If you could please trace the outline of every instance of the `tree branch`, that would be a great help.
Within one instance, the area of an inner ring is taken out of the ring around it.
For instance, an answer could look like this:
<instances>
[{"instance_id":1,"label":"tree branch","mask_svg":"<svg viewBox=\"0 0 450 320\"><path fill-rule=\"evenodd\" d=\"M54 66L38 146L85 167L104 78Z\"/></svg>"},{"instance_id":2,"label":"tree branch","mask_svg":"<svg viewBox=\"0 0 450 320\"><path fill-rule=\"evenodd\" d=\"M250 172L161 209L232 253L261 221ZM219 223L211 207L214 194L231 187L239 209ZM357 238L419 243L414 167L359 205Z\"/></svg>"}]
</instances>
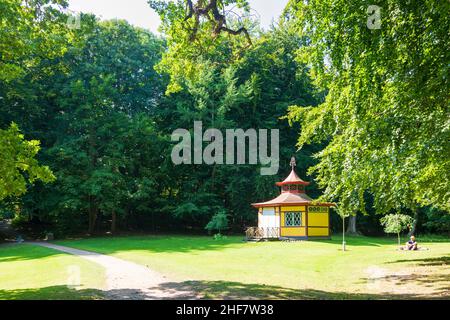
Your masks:
<instances>
[{"instance_id":1,"label":"tree branch","mask_svg":"<svg viewBox=\"0 0 450 320\"><path fill-rule=\"evenodd\" d=\"M213 25L213 34L216 38L221 32L226 32L232 35L237 35L244 34L250 46L252 43L251 38L248 30L244 27L242 27L237 30L233 30L227 26L226 16L220 12L217 0L211 0L204 6L204 1L198 0L195 5L192 0L186 0L187 9L186 16L184 22L194 17L194 25L191 30L191 33L189 37L190 41L194 41L196 38L198 32L198 28L200 24L200 17L205 16Z\"/></svg>"}]
</instances>

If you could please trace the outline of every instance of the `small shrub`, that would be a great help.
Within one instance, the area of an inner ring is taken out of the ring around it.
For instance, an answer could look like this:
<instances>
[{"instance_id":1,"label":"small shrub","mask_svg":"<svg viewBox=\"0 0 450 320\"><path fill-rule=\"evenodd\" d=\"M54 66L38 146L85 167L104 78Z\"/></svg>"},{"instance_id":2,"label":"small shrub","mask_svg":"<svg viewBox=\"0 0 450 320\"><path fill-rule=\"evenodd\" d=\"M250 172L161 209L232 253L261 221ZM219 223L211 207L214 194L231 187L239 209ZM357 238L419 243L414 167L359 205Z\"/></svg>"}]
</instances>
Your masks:
<instances>
[{"instance_id":1,"label":"small shrub","mask_svg":"<svg viewBox=\"0 0 450 320\"><path fill-rule=\"evenodd\" d=\"M398 237L398 244L400 247L400 233L405 230L408 229L410 230L414 220L413 218L407 215L401 214L392 214L384 216L380 219L380 223L384 226L384 231L387 233L396 233Z\"/></svg>"},{"instance_id":2,"label":"small shrub","mask_svg":"<svg viewBox=\"0 0 450 320\"><path fill-rule=\"evenodd\" d=\"M214 215L210 221L205 227L205 229L211 232L212 231L218 231L218 232L214 237L217 241L216 237L222 239L221 231L227 228L228 228L228 218L225 210L220 210L219 212Z\"/></svg>"},{"instance_id":3,"label":"small shrub","mask_svg":"<svg viewBox=\"0 0 450 320\"><path fill-rule=\"evenodd\" d=\"M215 239L213 240L224 240L228 238L220 233L216 233L218 234L215 234L213 238Z\"/></svg>"}]
</instances>

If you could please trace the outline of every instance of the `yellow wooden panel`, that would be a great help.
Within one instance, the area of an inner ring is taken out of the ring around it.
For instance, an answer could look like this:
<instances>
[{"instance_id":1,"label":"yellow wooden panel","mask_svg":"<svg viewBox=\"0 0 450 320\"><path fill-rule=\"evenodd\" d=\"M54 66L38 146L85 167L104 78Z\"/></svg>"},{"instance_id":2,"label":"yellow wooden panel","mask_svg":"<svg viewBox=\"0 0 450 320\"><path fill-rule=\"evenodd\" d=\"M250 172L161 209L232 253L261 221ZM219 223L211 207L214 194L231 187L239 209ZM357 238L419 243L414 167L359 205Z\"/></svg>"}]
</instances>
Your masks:
<instances>
[{"instance_id":1,"label":"yellow wooden panel","mask_svg":"<svg viewBox=\"0 0 450 320\"><path fill-rule=\"evenodd\" d=\"M281 230L281 236L288 236L297 237L306 236L306 228L304 227L282 227Z\"/></svg>"},{"instance_id":2,"label":"yellow wooden panel","mask_svg":"<svg viewBox=\"0 0 450 320\"><path fill-rule=\"evenodd\" d=\"M320 228L308 227L308 236L329 236L329 229L327 228Z\"/></svg>"},{"instance_id":3,"label":"yellow wooden panel","mask_svg":"<svg viewBox=\"0 0 450 320\"><path fill-rule=\"evenodd\" d=\"M312 212L308 213L308 226L314 227L315 226L328 226L329 224L329 214L327 213L310 213Z\"/></svg>"},{"instance_id":4,"label":"yellow wooden panel","mask_svg":"<svg viewBox=\"0 0 450 320\"><path fill-rule=\"evenodd\" d=\"M281 206L281 211L306 211L306 207L304 206L283 206L282 208Z\"/></svg>"}]
</instances>

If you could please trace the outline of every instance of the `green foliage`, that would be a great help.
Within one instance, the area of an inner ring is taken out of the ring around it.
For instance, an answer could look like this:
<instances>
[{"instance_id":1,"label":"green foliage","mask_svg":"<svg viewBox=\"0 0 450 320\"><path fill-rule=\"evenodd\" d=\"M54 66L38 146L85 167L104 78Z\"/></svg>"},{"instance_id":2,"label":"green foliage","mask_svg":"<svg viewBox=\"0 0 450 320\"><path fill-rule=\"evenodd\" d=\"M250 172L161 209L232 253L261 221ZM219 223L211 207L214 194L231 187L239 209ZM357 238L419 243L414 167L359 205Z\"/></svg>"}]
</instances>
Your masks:
<instances>
[{"instance_id":1,"label":"green foliage","mask_svg":"<svg viewBox=\"0 0 450 320\"><path fill-rule=\"evenodd\" d=\"M324 190L324 198L337 201L348 211L365 211L364 193L369 191L374 197L374 206L378 213L389 213L392 209L413 208L419 205L430 205L450 212L450 182L449 106L448 93L450 89L448 70L450 39L448 32L450 25L450 3L446 1L401 2L390 0L379 1L375 3L381 8L381 29L371 29L367 27L367 9L371 2L363 1L297 1L291 0L286 12L287 18L296 23L297 33L305 39L308 45L300 48L297 55L298 60L307 63L316 86L327 93L325 101L317 107L300 104L290 109L289 120L302 124L298 146L303 147L306 143L329 142L325 149L315 154L320 162L309 171L318 175L316 181Z\"/></svg>"},{"instance_id":2,"label":"green foliage","mask_svg":"<svg viewBox=\"0 0 450 320\"><path fill-rule=\"evenodd\" d=\"M369 203L373 198L376 210L384 214L394 208L408 209L427 203L445 210L448 203L448 112L445 97L448 88L446 39L443 35L449 18L442 15L447 5L427 3L422 17L413 3L399 8L405 15L387 14L381 30L367 30L355 22L366 17L362 6L333 1L332 10L293 1L277 27L263 33L249 16L240 22L227 15L227 25L234 29L245 25L253 41L250 47L245 36L214 31L218 23L203 16L193 39L194 17L186 19L186 1L150 1L161 17L163 39L120 20L100 22L94 15L81 14L80 29L67 28L66 1L35 0L24 5L19 0L0 0L2 15L0 33L0 128L8 128L13 121L30 141L25 140L16 127L0 131L0 173L2 211L20 221L39 222L58 236L83 230L118 226L129 229L203 229L219 212L227 212L228 226L241 232L245 226L256 224L256 212L249 204L276 196L280 190L273 184L288 175L290 157L296 155L299 175L306 179L308 166L325 192L325 198L339 200L343 212L352 213L364 207L372 213ZM192 165L174 166L170 159L170 134L177 128L191 128L195 120L202 121L205 128L280 129L280 171L278 176L261 176L256 165ZM428 230L445 230L446 220L436 213L422 213ZM244 15L248 12L248 1L217 1L218 8L229 8L236 4ZM49 166L58 180L51 184L37 184L24 195L28 185L38 180L52 181ZM314 183L307 190L314 199L322 194ZM290 117L294 130L283 118L292 104ZM300 129L302 150L297 150L295 145ZM304 29L312 21L317 27ZM387 0L386 7L397 7Z\"/></svg>"},{"instance_id":3,"label":"green foliage","mask_svg":"<svg viewBox=\"0 0 450 320\"><path fill-rule=\"evenodd\" d=\"M39 151L39 141L33 140L25 140L23 134L21 134L16 124L12 123L8 129L0 129L0 201L11 196L19 196L24 194L27 190L27 185L33 183L38 180L45 182L52 182L55 178L48 166L40 166L35 157Z\"/></svg>"},{"instance_id":4,"label":"green foliage","mask_svg":"<svg viewBox=\"0 0 450 320\"><path fill-rule=\"evenodd\" d=\"M228 219L227 214L225 210L221 210L213 216L211 220L205 227L206 230L210 231L214 231L214 230L218 231L219 236L220 235L222 230L224 230L228 228Z\"/></svg>"},{"instance_id":5,"label":"green foliage","mask_svg":"<svg viewBox=\"0 0 450 320\"><path fill-rule=\"evenodd\" d=\"M51 5L67 6L66 1L57 0L53 1L42 0L32 1L25 4L18 0L0 0L0 7L1 16L0 23L0 101L2 107L2 114L0 121L0 128L10 127L6 129L0 129L0 201L11 196L22 196L27 190L27 185L39 180L47 183L55 179L48 166L39 166L36 156L40 148L39 140L25 140L23 135L19 131L19 127L13 122L19 122L13 117L9 118L5 112L7 107L16 107L16 112L20 112L15 104L9 104L11 98L20 99L33 98L30 94L27 84L23 81L26 75L45 59L54 59L62 55L67 37L67 34L61 26L65 21L65 15ZM26 117L27 112L22 110L22 117Z\"/></svg>"},{"instance_id":6,"label":"green foliage","mask_svg":"<svg viewBox=\"0 0 450 320\"><path fill-rule=\"evenodd\" d=\"M398 234L407 229L410 229L414 221L413 218L407 215L401 214L391 214L383 216L380 220L381 223L384 227L384 231L387 233L394 233Z\"/></svg>"},{"instance_id":7,"label":"green foliage","mask_svg":"<svg viewBox=\"0 0 450 320\"><path fill-rule=\"evenodd\" d=\"M217 22L213 16L197 20L195 16L189 17L185 0L168 1L148 0L149 4L160 16L162 22L160 29L167 39L168 50L163 56L157 67L158 72L170 74L170 82L167 87L167 94L178 92L182 90L182 83L187 79L194 81L202 80L198 71L207 69L210 65L210 61L221 63L226 63L231 59L237 58L248 45L248 40L243 36L234 35L227 33L214 31ZM244 26L253 34L257 31L256 22L244 17L241 23L237 23L235 15L229 16L225 15L229 26L238 28ZM248 2L244 0L217 0L216 4L221 14L226 7L234 6L248 12ZM205 1L198 1L200 6Z\"/></svg>"},{"instance_id":8,"label":"green foliage","mask_svg":"<svg viewBox=\"0 0 450 320\"><path fill-rule=\"evenodd\" d=\"M157 107L157 100L163 88L161 78L154 73L153 66L159 58L163 42L144 30L137 29L122 21L99 23L92 21L93 26L89 32L83 31L78 34L79 47L74 47L65 57L64 63L70 64L69 74L59 79L56 87L62 88L55 101L61 111L56 119L60 125L59 137L48 151L48 155L56 165L55 172L60 179L56 187L51 193L60 198L51 210L56 216L75 210L89 214L90 232L93 232L98 215L102 214L107 215L117 214L123 218L130 210L144 209L146 201L150 206L152 199L158 198L158 188L156 184L161 159L154 157L164 149L164 141L154 130L154 122L147 114Z\"/></svg>"},{"instance_id":9,"label":"green foliage","mask_svg":"<svg viewBox=\"0 0 450 320\"><path fill-rule=\"evenodd\" d=\"M287 122L280 119L286 112L289 105L293 103L308 103L315 104L317 99L305 72L300 71L303 67L293 59L299 40L287 27L268 33L256 41L239 59L235 59L230 51L218 49L213 56L198 54L206 67L197 67L197 78L181 77L179 82L181 90L165 98L160 108L156 110L158 130L170 135L177 128L192 128L194 121L202 121L204 129L213 127L223 130L230 128L280 129L280 158L282 162L279 176L260 176L258 166L246 165L185 165L172 167L166 174L171 178L170 192L174 194L167 206L167 210L174 213L186 225L206 225L217 211L225 208L230 216L230 224L240 231L246 225L256 223L255 210L248 204L275 196L280 192L274 183L288 174L290 156L295 153L296 132L290 129ZM315 161L309 156L319 147L310 146L297 155L299 174L305 176L306 168ZM312 196L316 196L319 191L312 185L308 190ZM226 40L216 39L217 45L228 46ZM188 55L182 58L189 60Z\"/></svg>"},{"instance_id":10,"label":"green foliage","mask_svg":"<svg viewBox=\"0 0 450 320\"><path fill-rule=\"evenodd\" d=\"M405 230L407 229L411 230L414 219L408 215L400 214L396 213L398 214L390 214L386 215L380 219L380 222L383 227L384 225L384 231L387 233L396 233L397 235L398 240L398 244L400 247L400 233Z\"/></svg>"},{"instance_id":11,"label":"green foliage","mask_svg":"<svg viewBox=\"0 0 450 320\"><path fill-rule=\"evenodd\" d=\"M68 35L67 28L62 27L67 20L67 16L61 12L58 8L66 8L68 4L66 0L36 0L24 2L20 0L0 0L0 10L1 14L0 27L0 51L1 55L0 64L0 81L11 81L15 79L23 77L28 71L38 64L44 59L52 59L61 55L65 49L64 45Z\"/></svg>"},{"instance_id":12,"label":"green foliage","mask_svg":"<svg viewBox=\"0 0 450 320\"><path fill-rule=\"evenodd\" d=\"M450 214L446 212L441 212L437 209L429 207L425 209L425 215L426 221L423 226L430 232L437 232L446 234L450 234Z\"/></svg>"},{"instance_id":13,"label":"green foliage","mask_svg":"<svg viewBox=\"0 0 450 320\"><path fill-rule=\"evenodd\" d=\"M223 235L224 234L218 233L216 234L214 234L213 239L217 241L220 240L224 240L228 239L228 237Z\"/></svg>"},{"instance_id":14,"label":"green foliage","mask_svg":"<svg viewBox=\"0 0 450 320\"><path fill-rule=\"evenodd\" d=\"M41 158L52 167L58 179L54 185L38 188L23 199L20 212L43 221L55 222L60 233L72 232L89 222L91 232L95 229L95 221L103 215L111 216L113 212L119 217L117 223L123 221L128 213L152 210L165 186L156 184L163 173L159 170L163 159L159 156L165 152L166 140L155 131L154 120L148 115L157 107L165 86L164 78L155 72L154 66L160 58L164 42L148 32L131 26L124 21L98 22L92 15L81 15L80 29L72 29L70 41L66 43L65 53L57 59L40 61L30 72L23 75L23 79L7 82L0 82L0 95L3 99L1 123L14 118L23 127L44 142Z\"/></svg>"}]
</instances>

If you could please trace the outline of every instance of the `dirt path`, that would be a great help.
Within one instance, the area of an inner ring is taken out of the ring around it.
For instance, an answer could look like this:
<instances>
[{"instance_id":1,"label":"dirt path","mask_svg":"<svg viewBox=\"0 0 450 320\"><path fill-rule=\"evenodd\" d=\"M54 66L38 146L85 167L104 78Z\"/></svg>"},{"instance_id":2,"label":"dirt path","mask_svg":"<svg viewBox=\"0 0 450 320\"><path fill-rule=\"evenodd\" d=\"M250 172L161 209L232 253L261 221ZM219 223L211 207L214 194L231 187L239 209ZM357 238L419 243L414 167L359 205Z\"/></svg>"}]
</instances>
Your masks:
<instances>
[{"instance_id":1,"label":"dirt path","mask_svg":"<svg viewBox=\"0 0 450 320\"><path fill-rule=\"evenodd\" d=\"M44 242L33 242L33 244L49 248L77 256L98 264L105 268L106 272L106 289L105 294L108 299L121 300L133 300L178 299L195 299L199 297L190 290L186 289L185 285L177 287L176 283L169 281L166 277L143 266L134 263L110 256L89 251L81 250Z\"/></svg>"}]
</instances>

